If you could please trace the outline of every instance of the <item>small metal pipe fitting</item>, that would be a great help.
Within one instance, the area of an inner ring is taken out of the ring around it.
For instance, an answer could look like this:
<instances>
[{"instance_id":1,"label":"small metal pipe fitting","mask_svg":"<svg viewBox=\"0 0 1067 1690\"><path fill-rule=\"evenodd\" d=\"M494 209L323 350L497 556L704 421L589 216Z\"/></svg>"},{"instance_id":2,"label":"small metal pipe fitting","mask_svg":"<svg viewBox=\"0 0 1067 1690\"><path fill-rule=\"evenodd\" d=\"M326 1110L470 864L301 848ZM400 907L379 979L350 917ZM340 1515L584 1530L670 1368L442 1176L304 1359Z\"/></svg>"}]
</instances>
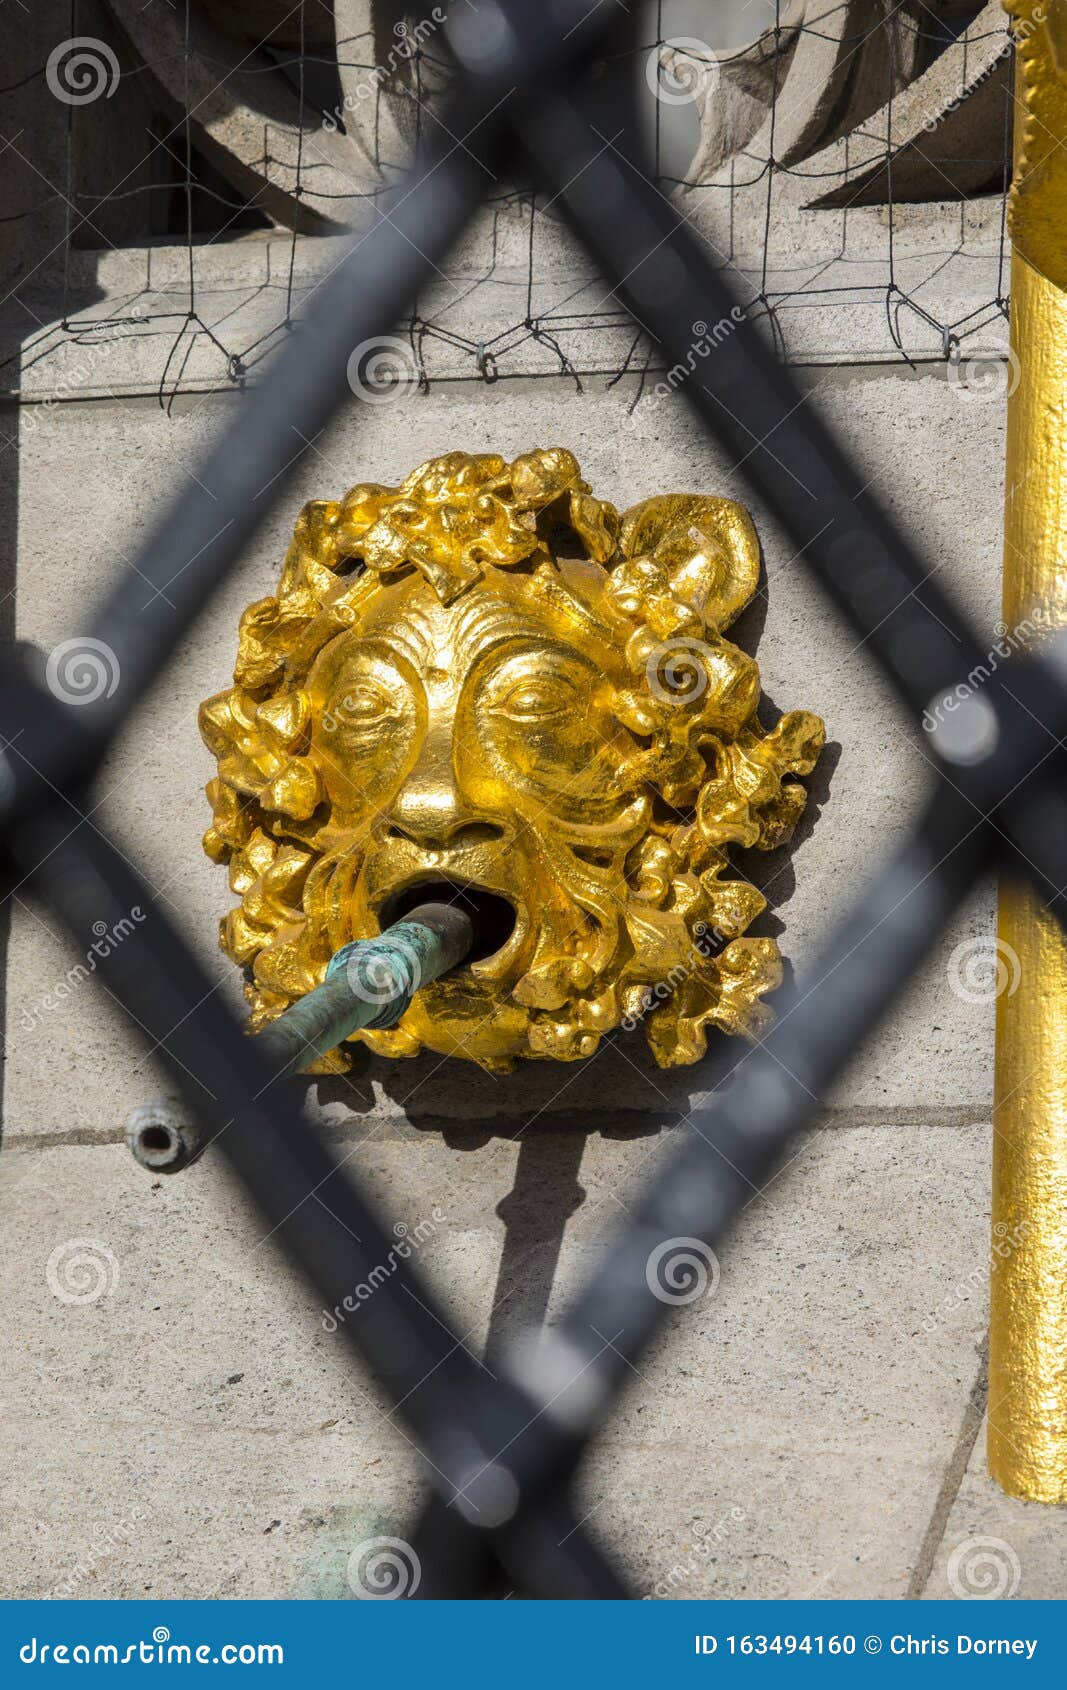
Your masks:
<instances>
[{"instance_id":1,"label":"small metal pipe fitting","mask_svg":"<svg viewBox=\"0 0 1067 1690\"><path fill-rule=\"evenodd\" d=\"M432 903L420 906L375 938L351 942L332 957L324 982L293 1005L254 1038L280 1078L294 1074L360 1029L393 1026L402 1018L418 989L458 966L470 952L476 934L469 913L457 904ZM135 1159L149 1172L178 1173L201 1154L205 1143L201 1129L177 1098L165 1098L134 1108L126 1125L126 1141Z\"/></svg>"}]
</instances>

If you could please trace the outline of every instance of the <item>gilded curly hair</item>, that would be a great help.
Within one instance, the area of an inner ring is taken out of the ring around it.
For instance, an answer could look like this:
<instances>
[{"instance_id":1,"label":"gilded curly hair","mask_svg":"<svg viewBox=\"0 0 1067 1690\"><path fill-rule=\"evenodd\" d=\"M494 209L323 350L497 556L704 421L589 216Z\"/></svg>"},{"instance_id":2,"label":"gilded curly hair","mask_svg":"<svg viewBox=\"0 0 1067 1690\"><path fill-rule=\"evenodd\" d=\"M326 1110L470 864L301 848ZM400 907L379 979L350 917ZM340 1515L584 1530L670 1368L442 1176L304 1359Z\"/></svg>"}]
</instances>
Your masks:
<instances>
[{"instance_id":1,"label":"gilded curly hair","mask_svg":"<svg viewBox=\"0 0 1067 1690\"><path fill-rule=\"evenodd\" d=\"M756 719L761 685L756 662L723 635L757 588L760 548L744 508L727 499L681 494L650 498L623 513L592 494L571 451L553 447L514 458L454 451L420 466L397 487L360 483L337 501L312 501L300 513L276 593L250 606L242 618L234 685L201 706L201 731L219 766L207 789L214 817L203 844L213 860L227 864L240 903L221 922L221 947L246 970L254 1024L261 1025L322 979L336 940L317 913L323 860L338 840L311 730L314 710L305 684L315 659L338 635L357 634L362 616L382 587L418 573L444 606L505 570L532 602L566 602L598 627L619 661L610 683L611 713L630 735L625 774L634 795L630 830L611 863L587 852L571 894L589 914L590 931L566 947L540 945L511 995L530 1010L524 1055L570 1058L589 1054L605 1029L640 1019L661 1065L692 1061L704 1052L708 1025L757 1038L771 1013L760 999L781 980L780 957L773 939L741 937L766 901L748 881L725 875L731 845L768 851L788 840L806 802L802 783L824 745L823 723L807 711L790 712L767 732ZM423 1041L405 1019L396 1030L356 1035L387 1054L412 1054Z\"/></svg>"}]
</instances>

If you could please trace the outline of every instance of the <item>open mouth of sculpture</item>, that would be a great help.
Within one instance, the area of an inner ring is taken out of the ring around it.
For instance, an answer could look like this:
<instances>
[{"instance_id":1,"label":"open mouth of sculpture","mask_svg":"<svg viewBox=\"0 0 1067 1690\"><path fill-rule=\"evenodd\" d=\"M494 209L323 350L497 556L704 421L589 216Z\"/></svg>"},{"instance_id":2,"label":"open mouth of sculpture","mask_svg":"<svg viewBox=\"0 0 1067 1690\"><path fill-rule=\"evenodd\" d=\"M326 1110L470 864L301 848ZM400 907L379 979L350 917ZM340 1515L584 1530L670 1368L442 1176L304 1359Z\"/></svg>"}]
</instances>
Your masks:
<instances>
[{"instance_id":1,"label":"open mouth of sculpture","mask_svg":"<svg viewBox=\"0 0 1067 1690\"><path fill-rule=\"evenodd\" d=\"M508 944L515 930L517 915L516 909L506 897L474 883L462 884L444 879L425 877L412 882L386 900L378 914L382 930L408 915L419 906L435 902L458 905L469 915L474 929L474 942L464 964L466 968L495 956Z\"/></svg>"}]
</instances>

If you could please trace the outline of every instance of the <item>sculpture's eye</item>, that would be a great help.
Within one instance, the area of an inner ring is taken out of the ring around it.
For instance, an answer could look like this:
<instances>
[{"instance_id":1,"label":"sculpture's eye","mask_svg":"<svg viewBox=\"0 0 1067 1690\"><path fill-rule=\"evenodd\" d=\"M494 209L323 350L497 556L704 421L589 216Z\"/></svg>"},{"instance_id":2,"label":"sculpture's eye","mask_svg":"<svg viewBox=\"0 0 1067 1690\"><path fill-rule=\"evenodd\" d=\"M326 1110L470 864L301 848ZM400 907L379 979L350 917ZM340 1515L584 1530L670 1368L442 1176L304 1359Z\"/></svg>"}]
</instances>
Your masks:
<instances>
[{"instance_id":1,"label":"sculpture's eye","mask_svg":"<svg viewBox=\"0 0 1067 1690\"><path fill-rule=\"evenodd\" d=\"M341 700L340 709L334 712L346 724L358 729L376 728L396 718L399 712L395 699L382 688L368 683L363 683L350 688Z\"/></svg>"},{"instance_id":2,"label":"sculpture's eye","mask_svg":"<svg viewBox=\"0 0 1067 1690\"><path fill-rule=\"evenodd\" d=\"M577 695L574 686L560 678L523 680L511 688L496 707L498 712L513 721L524 723L546 722L562 715L575 706Z\"/></svg>"}]
</instances>

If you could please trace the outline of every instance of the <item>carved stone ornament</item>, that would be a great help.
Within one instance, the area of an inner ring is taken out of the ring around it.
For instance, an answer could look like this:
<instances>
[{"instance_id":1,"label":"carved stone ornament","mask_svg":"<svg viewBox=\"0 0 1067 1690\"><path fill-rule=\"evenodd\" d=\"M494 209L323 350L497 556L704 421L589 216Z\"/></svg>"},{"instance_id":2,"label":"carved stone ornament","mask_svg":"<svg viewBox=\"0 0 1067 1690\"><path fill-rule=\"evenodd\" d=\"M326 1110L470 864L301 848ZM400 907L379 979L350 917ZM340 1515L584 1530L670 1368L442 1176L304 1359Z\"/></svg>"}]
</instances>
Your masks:
<instances>
[{"instance_id":1,"label":"carved stone ornament","mask_svg":"<svg viewBox=\"0 0 1067 1690\"><path fill-rule=\"evenodd\" d=\"M730 846L768 851L788 840L807 801L802 783L824 746L824 724L808 711L788 712L769 733L757 722L758 664L724 635L757 588L760 548L748 513L728 498L666 493L622 512L592 494L571 451L552 447L515 458L455 451L416 468L399 487L360 483L338 500L311 501L300 514L277 592L243 613L233 686L201 706L201 731L219 766L208 788L214 818L204 843L242 900L221 922L221 948L247 971L253 1026L260 1027L322 980L332 954L351 939L371 936L431 892L462 897L475 909L484 954L420 991L397 1027L353 1035L389 1058L429 1049L505 1072L519 1058L587 1058L607 1031L639 1022L660 1065L691 1063L704 1053L708 1026L755 1039L772 1017L762 999L782 978L776 941L743 935L767 902L754 885L730 874ZM348 1065L344 1048L319 1067Z\"/></svg>"}]
</instances>

